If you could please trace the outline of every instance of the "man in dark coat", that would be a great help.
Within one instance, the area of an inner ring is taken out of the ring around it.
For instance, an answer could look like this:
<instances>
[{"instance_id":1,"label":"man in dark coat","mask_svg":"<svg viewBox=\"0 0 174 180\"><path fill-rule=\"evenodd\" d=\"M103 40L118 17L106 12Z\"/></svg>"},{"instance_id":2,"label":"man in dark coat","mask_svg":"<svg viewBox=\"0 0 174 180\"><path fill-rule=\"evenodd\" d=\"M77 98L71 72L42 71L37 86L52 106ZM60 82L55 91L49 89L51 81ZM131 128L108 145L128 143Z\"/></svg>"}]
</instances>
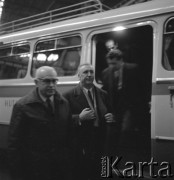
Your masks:
<instances>
[{"instance_id":1,"label":"man in dark coat","mask_svg":"<svg viewBox=\"0 0 174 180\"><path fill-rule=\"evenodd\" d=\"M113 115L112 115L108 99L106 92L98 88L93 84L94 78L94 71L93 67L89 64L84 64L79 67L78 75L81 82L75 88L64 94L65 98L69 101L72 113L72 117L74 124L74 133L75 133L74 137L76 157L75 175L75 179L82 179L84 180L89 179L91 180L100 178L101 159L105 143L106 137L106 123L110 123L113 122Z\"/></svg>"},{"instance_id":2,"label":"man in dark coat","mask_svg":"<svg viewBox=\"0 0 174 180\"><path fill-rule=\"evenodd\" d=\"M12 179L17 179L21 178L24 180L56 180L60 178L62 180L69 180L71 176L69 166L69 134L71 131L71 117L69 105L66 99L59 94L56 90L57 78L57 73L52 67L44 66L37 69L35 81L36 87L34 90L24 97L19 100L14 106L11 119L9 131L9 153L10 167Z\"/></svg>"},{"instance_id":3,"label":"man in dark coat","mask_svg":"<svg viewBox=\"0 0 174 180\"><path fill-rule=\"evenodd\" d=\"M138 65L134 63L130 63L124 62L123 57L123 52L118 49L117 49L110 51L106 56L107 60L110 65L109 67L105 69L102 73L102 78L103 86L102 88L108 92L110 101L112 105L113 111L119 123L119 129L123 131L129 131L135 124L136 123L132 121L132 116L136 114L136 109L138 109L138 105L140 101L140 93L141 93L138 86L139 82L138 81Z\"/></svg>"}]
</instances>

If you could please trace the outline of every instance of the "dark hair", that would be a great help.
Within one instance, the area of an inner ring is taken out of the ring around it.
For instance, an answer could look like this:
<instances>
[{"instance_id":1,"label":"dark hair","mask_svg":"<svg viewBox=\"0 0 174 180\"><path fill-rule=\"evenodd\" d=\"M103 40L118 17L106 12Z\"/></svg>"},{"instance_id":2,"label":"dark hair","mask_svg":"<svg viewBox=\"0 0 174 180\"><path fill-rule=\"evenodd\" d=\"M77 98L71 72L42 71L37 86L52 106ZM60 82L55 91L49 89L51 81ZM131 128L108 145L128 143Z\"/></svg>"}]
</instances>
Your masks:
<instances>
[{"instance_id":1,"label":"dark hair","mask_svg":"<svg viewBox=\"0 0 174 180\"><path fill-rule=\"evenodd\" d=\"M117 58L119 61L123 56L123 54L121 50L117 49L113 50L112 50L107 53L106 58L113 59L113 58Z\"/></svg>"}]
</instances>

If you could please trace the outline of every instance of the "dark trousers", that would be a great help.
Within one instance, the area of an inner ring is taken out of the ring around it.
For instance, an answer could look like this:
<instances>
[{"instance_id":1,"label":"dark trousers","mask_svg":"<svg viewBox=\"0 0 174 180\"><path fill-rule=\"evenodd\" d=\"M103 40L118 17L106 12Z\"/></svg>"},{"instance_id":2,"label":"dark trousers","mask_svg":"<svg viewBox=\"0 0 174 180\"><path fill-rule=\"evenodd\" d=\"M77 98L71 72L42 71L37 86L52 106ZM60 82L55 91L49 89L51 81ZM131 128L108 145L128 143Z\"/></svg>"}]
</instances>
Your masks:
<instances>
[{"instance_id":1,"label":"dark trousers","mask_svg":"<svg viewBox=\"0 0 174 180\"><path fill-rule=\"evenodd\" d=\"M22 172L24 177L23 180L59 180L57 179L66 180L71 180L72 178L71 164L70 164L69 160L63 157L61 158L59 158L53 155L54 156L51 155L47 156L37 157L34 159L30 159L27 164L27 162L26 161L24 168L23 166L24 171Z\"/></svg>"},{"instance_id":2,"label":"dark trousers","mask_svg":"<svg viewBox=\"0 0 174 180\"><path fill-rule=\"evenodd\" d=\"M101 136L101 132L99 128L93 128L89 130L91 130L91 133L85 135L87 135L87 136L83 138L83 142L81 142L81 144L76 153L74 163L74 169L73 180L81 179L86 180L90 179L91 180L96 180L100 179L101 169L101 160L104 142L104 141Z\"/></svg>"}]
</instances>

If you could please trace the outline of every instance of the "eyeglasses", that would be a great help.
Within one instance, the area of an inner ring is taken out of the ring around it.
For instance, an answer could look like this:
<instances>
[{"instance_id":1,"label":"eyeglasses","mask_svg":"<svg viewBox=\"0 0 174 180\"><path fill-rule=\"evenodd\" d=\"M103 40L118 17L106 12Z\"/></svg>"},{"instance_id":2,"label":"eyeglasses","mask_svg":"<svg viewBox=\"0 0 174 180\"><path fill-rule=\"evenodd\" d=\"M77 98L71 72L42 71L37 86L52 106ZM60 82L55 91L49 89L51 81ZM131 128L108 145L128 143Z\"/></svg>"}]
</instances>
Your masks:
<instances>
[{"instance_id":1,"label":"eyeglasses","mask_svg":"<svg viewBox=\"0 0 174 180\"><path fill-rule=\"evenodd\" d=\"M58 80L59 79L45 79L39 78L39 80L46 84L51 84L49 83L57 84Z\"/></svg>"}]
</instances>

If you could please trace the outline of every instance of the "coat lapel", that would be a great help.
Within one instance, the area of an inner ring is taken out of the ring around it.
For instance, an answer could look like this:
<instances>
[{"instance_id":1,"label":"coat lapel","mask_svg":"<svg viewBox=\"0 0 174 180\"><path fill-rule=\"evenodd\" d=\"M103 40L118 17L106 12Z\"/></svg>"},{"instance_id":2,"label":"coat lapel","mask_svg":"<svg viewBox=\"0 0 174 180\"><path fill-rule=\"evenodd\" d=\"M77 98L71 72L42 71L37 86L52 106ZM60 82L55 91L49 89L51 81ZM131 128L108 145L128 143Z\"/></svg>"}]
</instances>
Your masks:
<instances>
[{"instance_id":1,"label":"coat lapel","mask_svg":"<svg viewBox=\"0 0 174 180\"><path fill-rule=\"evenodd\" d=\"M103 120L104 116L107 112L107 108L105 104L104 103L104 97L100 90L99 89L95 87L94 90L95 88L96 100L98 114L100 121Z\"/></svg>"},{"instance_id":2,"label":"coat lapel","mask_svg":"<svg viewBox=\"0 0 174 180\"><path fill-rule=\"evenodd\" d=\"M80 86L79 84L74 90L74 98L78 103L79 104L83 107L89 107L88 103L84 94L81 87Z\"/></svg>"},{"instance_id":3,"label":"coat lapel","mask_svg":"<svg viewBox=\"0 0 174 180\"><path fill-rule=\"evenodd\" d=\"M56 93L54 97L54 105L55 109L54 116L55 114L55 119L62 119L62 115L63 115L61 111L62 111L62 106L64 102L60 95L61 94Z\"/></svg>"},{"instance_id":4,"label":"coat lapel","mask_svg":"<svg viewBox=\"0 0 174 180\"><path fill-rule=\"evenodd\" d=\"M94 88L96 99L97 113L98 113L100 124L103 120L104 116L107 112L107 108L104 101L104 95L101 91L101 90L94 86ZM80 86L79 84L74 90L73 96L75 97L73 98L75 102L79 102L76 104L79 104L82 110L83 109L89 107L89 105L83 92Z\"/></svg>"}]
</instances>

